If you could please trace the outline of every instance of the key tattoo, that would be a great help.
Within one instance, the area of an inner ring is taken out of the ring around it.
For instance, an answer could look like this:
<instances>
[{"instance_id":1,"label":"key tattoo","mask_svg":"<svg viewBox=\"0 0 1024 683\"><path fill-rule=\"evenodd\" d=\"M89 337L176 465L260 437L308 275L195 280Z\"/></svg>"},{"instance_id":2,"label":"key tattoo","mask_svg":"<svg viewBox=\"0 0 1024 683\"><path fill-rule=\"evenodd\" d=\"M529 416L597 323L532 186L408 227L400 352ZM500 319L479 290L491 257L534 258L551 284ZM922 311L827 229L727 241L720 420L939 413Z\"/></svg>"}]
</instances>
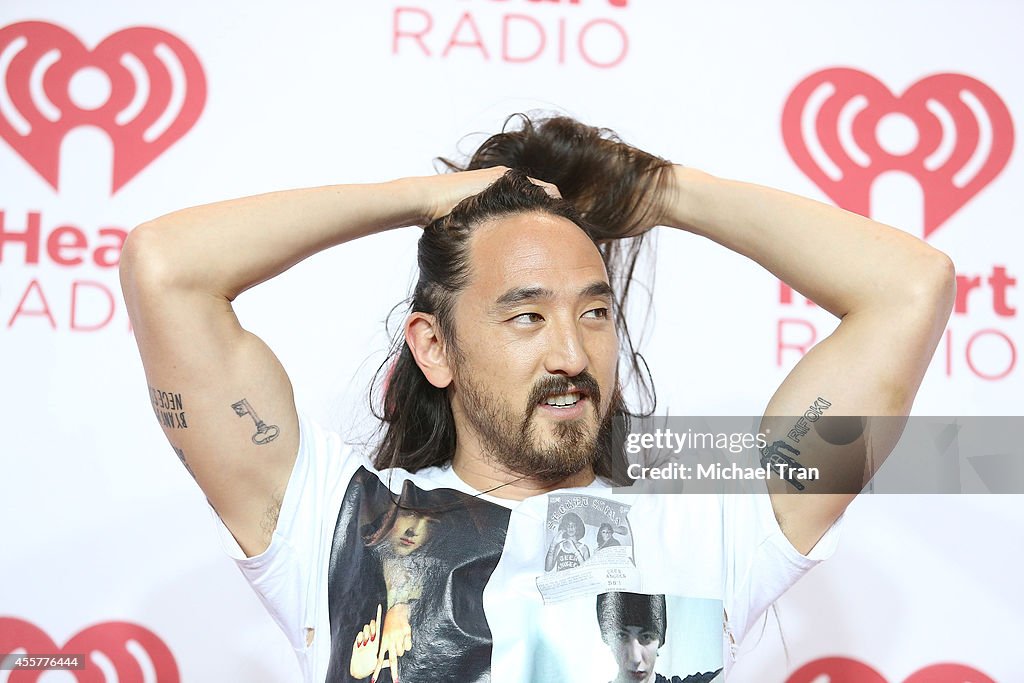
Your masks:
<instances>
[{"instance_id":1,"label":"key tattoo","mask_svg":"<svg viewBox=\"0 0 1024 683\"><path fill-rule=\"evenodd\" d=\"M247 400L243 398L239 401L231 405L238 416L242 417L248 414L253 420L257 429L256 433L252 435L252 442L257 445L262 445L270 442L277 438L280 432L279 427L275 425L267 425L264 421L260 419Z\"/></svg>"}]
</instances>

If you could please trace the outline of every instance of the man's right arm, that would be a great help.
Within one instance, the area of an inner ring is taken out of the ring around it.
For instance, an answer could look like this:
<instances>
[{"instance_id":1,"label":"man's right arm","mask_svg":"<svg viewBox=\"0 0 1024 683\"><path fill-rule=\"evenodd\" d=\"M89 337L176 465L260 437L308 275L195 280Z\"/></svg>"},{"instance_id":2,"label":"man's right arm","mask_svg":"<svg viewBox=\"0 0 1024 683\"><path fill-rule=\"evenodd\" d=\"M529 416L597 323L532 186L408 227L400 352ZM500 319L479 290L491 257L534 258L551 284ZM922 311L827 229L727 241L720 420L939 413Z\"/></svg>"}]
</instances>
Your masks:
<instances>
[{"instance_id":1,"label":"man's right arm","mask_svg":"<svg viewBox=\"0 0 1024 683\"><path fill-rule=\"evenodd\" d=\"M273 193L181 210L137 227L128 238L121 260L121 284L150 389L150 399L166 437L248 557L267 549L299 444L298 424L290 380L274 354L259 338L241 327L231 304L241 292L280 273L314 253L357 238L398 227L423 224L446 213L462 198L480 191L502 173L498 168L481 171L363 185L333 186Z\"/></svg>"}]
</instances>

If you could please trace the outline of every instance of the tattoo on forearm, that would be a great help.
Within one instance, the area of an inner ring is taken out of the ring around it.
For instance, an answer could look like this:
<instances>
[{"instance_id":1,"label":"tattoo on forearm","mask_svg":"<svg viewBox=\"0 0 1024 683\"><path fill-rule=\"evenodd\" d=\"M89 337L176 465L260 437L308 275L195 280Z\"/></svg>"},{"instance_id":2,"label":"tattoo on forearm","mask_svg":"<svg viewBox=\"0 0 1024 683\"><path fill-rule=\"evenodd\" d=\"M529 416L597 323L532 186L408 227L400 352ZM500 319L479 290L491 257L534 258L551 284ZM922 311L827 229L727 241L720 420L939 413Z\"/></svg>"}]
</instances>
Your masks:
<instances>
[{"instance_id":1,"label":"tattoo on forearm","mask_svg":"<svg viewBox=\"0 0 1024 683\"><path fill-rule=\"evenodd\" d=\"M242 417L248 414L253 420L257 429L256 433L252 435L252 442L257 445L262 445L270 442L277 438L280 431L278 426L274 425L268 425L262 420L257 415L247 400L243 398L239 401L233 404L232 407L238 416Z\"/></svg>"},{"instance_id":2,"label":"tattoo on forearm","mask_svg":"<svg viewBox=\"0 0 1024 683\"><path fill-rule=\"evenodd\" d=\"M185 456L183 450L177 447L172 445L172 447L178 457L192 478L195 479L195 475L188 463Z\"/></svg>"},{"instance_id":3,"label":"tattoo on forearm","mask_svg":"<svg viewBox=\"0 0 1024 683\"><path fill-rule=\"evenodd\" d=\"M188 429L186 415L180 393L168 392L149 386L149 390L154 412L161 426L167 429Z\"/></svg>"}]
</instances>

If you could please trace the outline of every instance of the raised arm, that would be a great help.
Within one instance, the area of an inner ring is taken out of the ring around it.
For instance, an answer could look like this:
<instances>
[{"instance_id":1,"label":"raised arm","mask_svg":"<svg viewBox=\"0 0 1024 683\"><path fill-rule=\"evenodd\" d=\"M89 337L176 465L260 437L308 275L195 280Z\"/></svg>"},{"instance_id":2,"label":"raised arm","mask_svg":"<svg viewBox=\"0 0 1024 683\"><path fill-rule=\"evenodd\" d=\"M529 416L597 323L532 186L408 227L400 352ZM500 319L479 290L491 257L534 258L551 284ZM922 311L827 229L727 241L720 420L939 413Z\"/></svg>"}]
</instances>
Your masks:
<instances>
[{"instance_id":1,"label":"raised arm","mask_svg":"<svg viewBox=\"0 0 1024 683\"><path fill-rule=\"evenodd\" d=\"M758 262L786 283L842 320L835 332L805 355L771 398L762 423L781 444L770 441L764 454L785 463L788 456L802 467L818 467L821 480L800 482L804 489L796 496L797 487L785 480L769 480L774 511L786 536L802 553L810 550L855 496L899 440L903 419L871 420L866 435L858 437L847 420L796 425L794 419L811 410L826 416L907 416L949 316L954 298L954 269L949 257L909 234L829 205L764 187L719 179L695 170L674 167L674 179L663 206L662 222L709 238ZM822 438L820 426L826 423L844 434Z\"/></svg>"},{"instance_id":2,"label":"raised arm","mask_svg":"<svg viewBox=\"0 0 1024 683\"><path fill-rule=\"evenodd\" d=\"M482 190L505 170L499 168L451 175L397 180L388 183L323 187L274 193L181 210L140 226L129 235L121 260L121 283L150 389L150 400L167 439L248 556L258 554L268 547L298 446L298 425L290 380L270 348L240 325L231 303L243 291L278 274L316 252L347 241L397 227L424 224L448 212L461 199Z\"/></svg>"}]
</instances>

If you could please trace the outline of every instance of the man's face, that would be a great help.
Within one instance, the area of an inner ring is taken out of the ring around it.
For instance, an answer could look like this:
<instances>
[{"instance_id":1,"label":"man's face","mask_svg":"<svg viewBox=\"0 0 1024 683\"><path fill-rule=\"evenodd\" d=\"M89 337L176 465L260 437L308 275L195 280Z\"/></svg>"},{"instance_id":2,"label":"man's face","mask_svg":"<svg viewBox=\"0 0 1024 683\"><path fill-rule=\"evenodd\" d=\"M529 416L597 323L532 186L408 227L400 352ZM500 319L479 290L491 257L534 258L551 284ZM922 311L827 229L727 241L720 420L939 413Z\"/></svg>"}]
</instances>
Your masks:
<instances>
[{"instance_id":1,"label":"man's face","mask_svg":"<svg viewBox=\"0 0 1024 683\"><path fill-rule=\"evenodd\" d=\"M601 255L589 238L570 220L532 212L490 221L479 227L470 240L470 282L455 301L454 320L459 353L450 356L454 372L452 402L460 441L471 431L483 451L483 456L516 473L541 479L560 479L592 466L600 429L607 426L610 403L615 392L618 343L612 313L611 292Z\"/></svg>"},{"instance_id":2,"label":"man's face","mask_svg":"<svg viewBox=\"0 0 1024 683\"><path fill-rule=\"evenodd\" d=\"M619 669L615 683L624 683L628 681L646 683L655 679L655 664L661 643L657 633L647 630L640 626L622 626L612 637L612 641L608 642Z\"/></svg>"},{"instance_id":3,"label":"man's face","mask_svg":"<svg viewBox=\"0 0 1024 683\"><path fill-rule=\"evenodd\" d=\"M403 509L399 511L394 525L388 535L390 543L395 554L402 556L406 556L420 548L429 540L433 525L437 523L435 518L420 514L416 511Z\"/></svg>"}]
</instances>

